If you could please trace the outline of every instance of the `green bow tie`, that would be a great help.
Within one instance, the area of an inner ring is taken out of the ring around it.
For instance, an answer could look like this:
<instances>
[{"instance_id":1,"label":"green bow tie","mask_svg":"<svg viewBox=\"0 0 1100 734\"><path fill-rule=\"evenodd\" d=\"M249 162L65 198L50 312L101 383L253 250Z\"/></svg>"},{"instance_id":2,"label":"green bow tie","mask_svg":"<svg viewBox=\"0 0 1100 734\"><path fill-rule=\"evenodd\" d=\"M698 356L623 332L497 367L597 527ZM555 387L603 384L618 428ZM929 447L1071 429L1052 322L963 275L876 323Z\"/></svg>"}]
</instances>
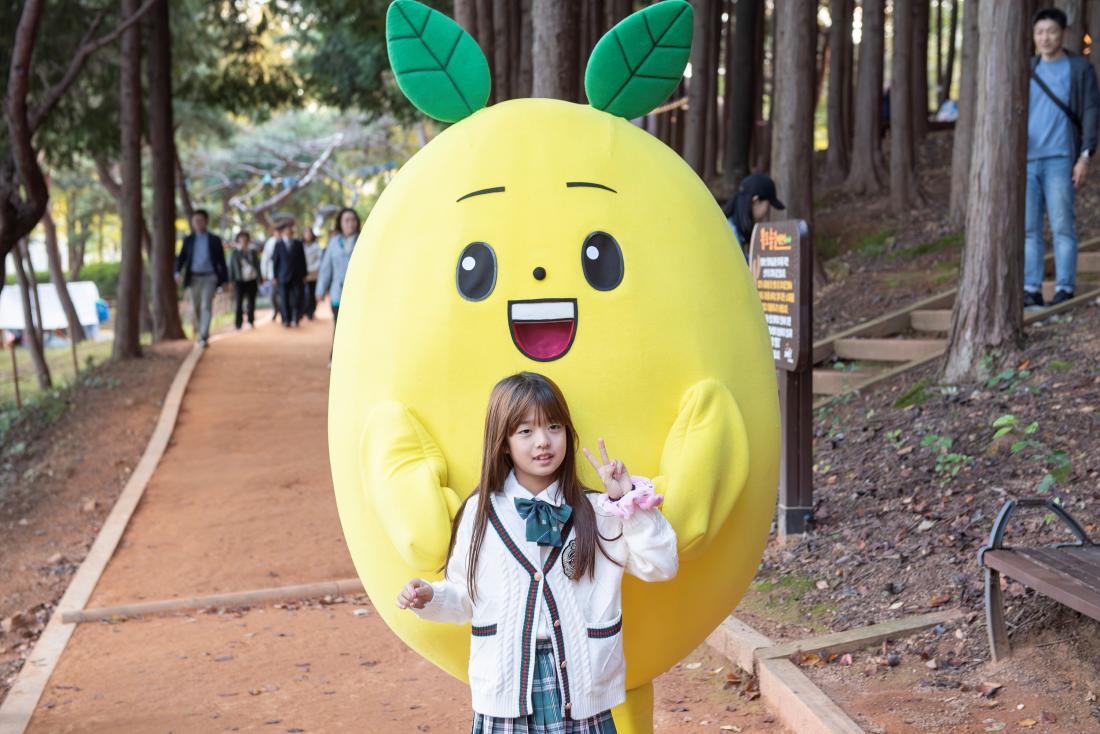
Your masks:
<instances>
[{"instance_id":1,"label":"green bow tie","mask_svg":"<svg viewBox=\"0 0 1100 734\"><path fill-rule=\"evenodd\" d=\"M564 503L559 507L541 500L520 498L516 498L514 502L519 515L526 520L526 540L545 546L561 547L563 542L561 535L561 528L571 516L572 512L571 507Z\"/></svg>"}]
</instances>

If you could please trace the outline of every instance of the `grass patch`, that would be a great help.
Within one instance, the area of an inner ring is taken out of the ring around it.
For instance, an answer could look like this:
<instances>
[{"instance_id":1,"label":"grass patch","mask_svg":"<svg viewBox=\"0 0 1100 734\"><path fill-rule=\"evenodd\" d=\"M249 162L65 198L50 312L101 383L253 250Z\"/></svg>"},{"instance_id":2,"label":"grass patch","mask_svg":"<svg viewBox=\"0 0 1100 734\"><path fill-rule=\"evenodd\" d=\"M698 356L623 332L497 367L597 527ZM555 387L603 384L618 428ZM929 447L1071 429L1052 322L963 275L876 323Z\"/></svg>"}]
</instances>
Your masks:
<instances>
[{"instance_id":1,"label":"grass patch","mask_svg":"<svg viewBox=\"0 0 1100 734\"><path fill-rule=\"evenodd\" d=\"M944 236L932 242L924 243L911 247L893 251L887 255L887 259L892 260L914 259L929 254L949 249L957 249L961 247L964 241L964 233L953 233Z\"/></svg>"},{"instance_id":2,"label":"grass patch","mask_svg":"<svg viewBox=\"0 0 1100 734\"><path fill-rule=\"evenodd\" d=\"M932 384L931 378L923 378L894 402L894 407L901 409L920 405L929 401L935 397L927 390Z\"/></svg>"},{"instance_id":3,"label":"grass patch","mask_svg":"<svg viewBox=\"0 0 1100 734\"><path fill-rule=\"evenodd\" d=\"M69 346L47 348L44 353L55 388L72 383L74 375L74 367ZM29 349L19 348L15 352L18 369L20 393L25 404L34 401L42 392L38 385ZM77 359L82 372L109 359L111 354L112 340L100 341L85 341L77 344ZM11 351L0 356L0 406L15 406L15 385L11 361Z\"/></svg>"},{"instance_id":4,"label":"grass patch","mask_svg":"<svg viewBox=\"0 0 1100 734\"><path fill-rule=\"evenodd\" d=\"M828 628L823 619L835 609L827 603L817 603L804 610L801 603L806 595L815 589L815 581L810 577L795 575L780 575L755 580L741 601L739 608L780 623L795 624L812 628L817 632L827 632Z\"/></svg>"},{"instance_id":5,"label":"grass patch","mask_svg":"<svg viewBox=\"0 0 1100 734\"><path fill-rule=\"evenodd\" d=\"M894 230L889 228L886 228L863 235L854 249L861 257L871 258L881 256L889 245L893 243L894 239Z\"/></svg>"},{"instance_id":6,"label":"grass patch","mask_svg":"<svg viewBox=\"0 0 1100 734\"><path fill-rule=\"evenodd\" d=\"M1057 371L1064 371L1072 369L1074 363L1062 360L1052 360L1047 366L1049 369Z\"/></svg>"}]
</instances>

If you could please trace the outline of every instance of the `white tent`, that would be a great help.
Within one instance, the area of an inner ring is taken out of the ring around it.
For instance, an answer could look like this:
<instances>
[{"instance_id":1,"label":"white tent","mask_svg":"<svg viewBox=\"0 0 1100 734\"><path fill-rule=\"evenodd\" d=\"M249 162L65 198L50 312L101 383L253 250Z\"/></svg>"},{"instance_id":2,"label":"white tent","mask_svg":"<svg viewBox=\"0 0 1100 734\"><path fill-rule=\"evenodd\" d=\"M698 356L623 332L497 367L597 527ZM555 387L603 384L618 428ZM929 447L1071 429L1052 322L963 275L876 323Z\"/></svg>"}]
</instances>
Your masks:
<instances>
[{"instance_id":1,"label":"white tent","mask_svg":"<svg viewBox=\"0 0 1100 734\"><path fill-rule=\"evenodd\" d=\"M95 326L99 324L96 303L99 298L98 289L94 281L68 282L67 288L82 326ZM57 291L52 283L37 284L37 293L40 300L43 324L42 328L46 331L67 329L68 325ZM25 329L24 314L19 287L15 285L6 285L0 293L0 329L21 331Z\"/></svg>"}]
</instances>

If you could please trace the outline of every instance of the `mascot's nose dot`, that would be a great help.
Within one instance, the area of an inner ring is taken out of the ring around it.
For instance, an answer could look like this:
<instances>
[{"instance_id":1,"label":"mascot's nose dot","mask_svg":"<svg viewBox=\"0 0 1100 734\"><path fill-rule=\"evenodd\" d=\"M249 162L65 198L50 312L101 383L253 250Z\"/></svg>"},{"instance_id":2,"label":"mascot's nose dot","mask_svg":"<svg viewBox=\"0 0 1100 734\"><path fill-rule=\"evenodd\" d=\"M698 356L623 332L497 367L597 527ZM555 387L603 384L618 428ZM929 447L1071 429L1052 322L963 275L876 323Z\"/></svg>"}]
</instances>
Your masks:
<instances>
[{"instance_id":1,"label":"mascot's nose dot","mask_svg":"<svg viewBox=\"0 0 1100 734\"><path fill-rule=\"evenodd\" d=\"M546 276L546 271L543 267L539 266L533 270L533 275L536 280L543 280Z\"/></svg>"}]
</instances>

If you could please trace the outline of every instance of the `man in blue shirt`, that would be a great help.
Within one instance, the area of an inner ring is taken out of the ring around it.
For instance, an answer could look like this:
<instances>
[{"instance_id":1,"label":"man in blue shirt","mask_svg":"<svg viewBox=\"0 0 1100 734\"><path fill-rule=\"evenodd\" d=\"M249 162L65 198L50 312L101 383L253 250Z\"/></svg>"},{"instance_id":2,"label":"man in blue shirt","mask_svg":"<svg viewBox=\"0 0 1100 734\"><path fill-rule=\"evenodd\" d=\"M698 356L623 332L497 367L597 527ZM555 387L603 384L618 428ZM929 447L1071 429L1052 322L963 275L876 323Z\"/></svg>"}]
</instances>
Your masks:
<instances>
[{"instance_id":1,"label":"man in blue shirt","mask_svg":"<svg viewBox=\"0 0 1100 734\"><path fill-rule=\"evenodd\" d=\"M1033 60L1029 94L1027 173L1025 223L1024 306L1029 310L1043 307L1042 283L1044 271L1043 211L1047 213L1052 231L1056 276L1056 290L1051 306L1074 297L1077 262L1077 239L1074 208L1075 191L1085 182L1091 155L1096 151L1100 101L1095 73L1090 62L1083 57L1064 50L1062 44L1068 17L1056 7L1037 11L1033 20L1033 38L1040 55Z\"/></svg>"},{"instance_id":2,"label":"man in blue shirt","mask_svg":"<svg viewBox=\"0 0 1100 734\"><path fill-rule=\"evenodd\" d=\"M192 233L184 238L182 248L176 259L175 269L178 281L182 278L183 285L190 288L195 318L197 322L197 335L200 345L204 347L208 344L213 300L216 292L228 279L222 240L215 234L208 232L208 215L205 210L196 209L191 218Z\"/></svg>"}]
</instances>

